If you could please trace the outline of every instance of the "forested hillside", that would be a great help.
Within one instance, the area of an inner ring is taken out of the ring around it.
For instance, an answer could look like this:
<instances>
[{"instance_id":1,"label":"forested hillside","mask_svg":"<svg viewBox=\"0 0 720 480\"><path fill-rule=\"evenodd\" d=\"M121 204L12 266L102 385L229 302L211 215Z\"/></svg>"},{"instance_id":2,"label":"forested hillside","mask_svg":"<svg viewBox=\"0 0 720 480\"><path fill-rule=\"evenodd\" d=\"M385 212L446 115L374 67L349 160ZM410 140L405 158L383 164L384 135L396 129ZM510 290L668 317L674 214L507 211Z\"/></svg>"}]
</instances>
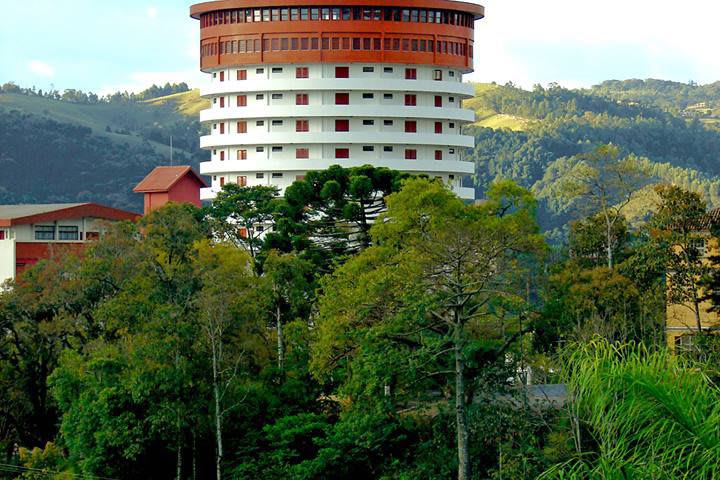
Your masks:
<instances>
[{"instance_id":1,"label":"forested hillside","mask_svg":"<svg viewBox=\"0 0 720 480\"><path fill-rule=\"evenodd\" d=\"M175 162L197 165L202 155L198 143L200 128L197 115L203 104L196 91L174 92L172 86L150 88L145 94L133 95L119 93L103 99L77 91L67 91L63 94L36 92L5 84L0 92L0 166L4 174L0 177L0 203L32 202L71 202L94 201L118 207L139 210L143 200L130 190L154 166L168 163L170 159L170 136L173 140ZM155 98L165 92L172 95Z\"/></svg>"},{"instance_id":2,"label":"forested hillside","mask_svg":"<svg viewBox=\"0 0 720 480\"><path fill-rule=\"evenodd\" d=\"M588 90L568 90L559 86L539 87L527 92L512 85L476 85L477 96L466 104L477 111L478 120L472 128L477 140L472 156L477 165L476 182L480 196L491 181L497 178L509 178L534 191L541 202L541 222L546 229L562 226L574 212L568 211L568 204L557 198L547 187L557 183L566 170L563 166L569 158L592 149L599 144L612 143L619 147L624 155L634 155L650 174L650 182L673 183L700 193L712 206L720 206L720 131L713 128L713 114L720 103L720 84L701 86L651 80L610 81ZM700 111L696 105L703 101L708 111ZM646 209L650 205L635 205L636 210Z\"/></svg>"}]
</instances>

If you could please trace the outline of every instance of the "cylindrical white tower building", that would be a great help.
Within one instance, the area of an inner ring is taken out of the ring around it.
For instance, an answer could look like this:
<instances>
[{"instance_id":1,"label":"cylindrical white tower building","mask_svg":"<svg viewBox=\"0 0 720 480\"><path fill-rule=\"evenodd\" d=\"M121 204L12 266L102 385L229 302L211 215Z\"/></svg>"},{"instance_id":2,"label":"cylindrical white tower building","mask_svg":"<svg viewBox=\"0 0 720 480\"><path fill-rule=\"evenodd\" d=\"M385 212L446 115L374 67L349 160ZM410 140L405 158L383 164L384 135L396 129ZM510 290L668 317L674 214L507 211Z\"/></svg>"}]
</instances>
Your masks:
<instances>
[{"instance_id":1,"label":"cylindrical white tower building","mask_svg":"<svg viewBox=\"0 0 720 480\"><path fill-rule=\"evenodd\" d=\"M442 178L463 198L474 199L474 188L462 188L462 179L474 172L474 163L463 161L464 149L473 146L474 138L461 133L463 126L474 121L474 112L461 108L462 100L474 94L472 85L462 83L462 75L472 71L474 20L484 17L481 5L445 0L337 0L311 1L223 0L193 5L190 14L201 22L201 69L212 76L210 84L201 94L212 101L211 107L201 113L201 121L209 126L210 134L201 138L201 146L211 152L210 161L201 164L201 173L212 177L212 186L202 192L202 199L212 199L223 184L231 182L243 185L276 185L282 190L310 170L324 169L334 164L347 167L368 164Z\"/></svg>"}]
</instances>

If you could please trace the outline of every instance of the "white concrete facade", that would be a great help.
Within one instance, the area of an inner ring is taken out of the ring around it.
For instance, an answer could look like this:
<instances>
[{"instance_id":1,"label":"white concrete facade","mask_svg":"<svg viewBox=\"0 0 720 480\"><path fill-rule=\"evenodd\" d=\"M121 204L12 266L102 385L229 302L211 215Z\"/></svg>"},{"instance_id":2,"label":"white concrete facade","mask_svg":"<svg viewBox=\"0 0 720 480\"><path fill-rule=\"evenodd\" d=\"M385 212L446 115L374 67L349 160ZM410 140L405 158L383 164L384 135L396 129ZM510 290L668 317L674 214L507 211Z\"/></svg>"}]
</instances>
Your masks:
<instances>
[{"instance_id":1,"label":"white concrete facade","mask_svg":"<svg viewBox=\"0 0 720 480\"><path fill-rule=\"evenodd\" d=\"M200 119L211 132L201 138L201 147L210 151L210 161L201 163L201 173L212 177L211 187L202 191L202 199L212 199L225 183L240 183L246 185L275 185L282 191L309 170L321 170L335 164L347 167L369 164L414 173L424 173L443 180L462 198L474 199L474 188L462 188L462 179L474 173L474 164L463 160L465 150L474 145L474 137L462 134L462 128L475 120L474 112L462 108L461 101L474 95L473 85L462 83L462 70L424 65L374 64L327 64L248 65L209 71L211 80L201 95L211 100L211 107L201 113ZM347 78L336 78L336 67L348 68ZM307 69L307 78L298 78L298 68Z\"/></svg>"}]
</instances>

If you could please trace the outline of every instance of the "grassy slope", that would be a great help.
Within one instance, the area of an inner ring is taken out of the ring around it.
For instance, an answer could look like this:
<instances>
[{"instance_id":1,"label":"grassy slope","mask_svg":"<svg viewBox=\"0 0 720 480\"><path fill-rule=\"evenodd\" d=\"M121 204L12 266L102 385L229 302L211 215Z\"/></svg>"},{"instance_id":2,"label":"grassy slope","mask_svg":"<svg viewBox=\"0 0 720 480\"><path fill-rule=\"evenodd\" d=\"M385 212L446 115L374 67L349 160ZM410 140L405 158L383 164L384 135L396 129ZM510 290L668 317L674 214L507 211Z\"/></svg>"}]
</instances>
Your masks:
<instances>
[{"instance_id":1,"label":"grassy slope","mask_svg":"<svg viewBox=\"0 0 720 480\"><path fill-rule=\"evenodd\" d=\"M463 102L463 106L471 109L476 112L476 122L472 125L495 129L509 129L515 131L523 131L538 123L537 120L520 117L506 114L484 107L481 103L480 97L485 93L502 87L496 84L478 83L474 83L475 91L476 96Z\"/></svg>"},{"instance_id":2,"label":"grassy slope","mask_svg":"<svg viewBox=\"0 0 720 480\"><path fill-rule=\"evenodd\" d=\"M198 116L201 110L209 108L210 104L208 100L200 97L199 89L148 100L142 103L151 106L171 106L177 112L187 116Z\"/></svg>"}]
</instances>

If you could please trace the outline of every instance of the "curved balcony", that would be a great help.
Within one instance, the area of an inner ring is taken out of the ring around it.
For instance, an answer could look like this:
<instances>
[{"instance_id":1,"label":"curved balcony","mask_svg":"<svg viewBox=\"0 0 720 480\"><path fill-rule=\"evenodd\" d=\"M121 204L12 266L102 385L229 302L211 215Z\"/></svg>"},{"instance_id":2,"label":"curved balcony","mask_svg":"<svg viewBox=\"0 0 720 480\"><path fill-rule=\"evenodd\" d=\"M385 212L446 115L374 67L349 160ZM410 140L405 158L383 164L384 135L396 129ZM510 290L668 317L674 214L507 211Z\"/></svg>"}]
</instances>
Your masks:
<instances>
[{"instance_id":1,"label":"curved balcony","mask_svg":"<svg viewBox=\"0 0 720 480\"><path fill-rule=\"evenodd\" d=\"M200 148L212 148L234 146L251 146L320 144L341 146L352 144L375 145L430 145L473 148L475 140L473 136L423 133L385 132L371 132L355 131L353 132L265 133L261 134L221 134L201 136L200 143Z\"/></svg>"},{"instance_id":2,"label":"curved balcony","mask_svg":"<svg viewBox=\"0 0 720 480\"><path fill-rule=\"evenodd\" d=\"M333 165L339 165L346 168L372 164L377 167L385 167L400 171L416 173L425 173L473 174L475 166L473 162L449 160L416 160L394 159L342 159L312 158L310 159L279 159L243 160L220 161L204 162L200 164L200 172L204 175L217 175L229 173L281 171L297 171L301 172L313 170L324 170Z\"/></svg>"}]
</instances>

